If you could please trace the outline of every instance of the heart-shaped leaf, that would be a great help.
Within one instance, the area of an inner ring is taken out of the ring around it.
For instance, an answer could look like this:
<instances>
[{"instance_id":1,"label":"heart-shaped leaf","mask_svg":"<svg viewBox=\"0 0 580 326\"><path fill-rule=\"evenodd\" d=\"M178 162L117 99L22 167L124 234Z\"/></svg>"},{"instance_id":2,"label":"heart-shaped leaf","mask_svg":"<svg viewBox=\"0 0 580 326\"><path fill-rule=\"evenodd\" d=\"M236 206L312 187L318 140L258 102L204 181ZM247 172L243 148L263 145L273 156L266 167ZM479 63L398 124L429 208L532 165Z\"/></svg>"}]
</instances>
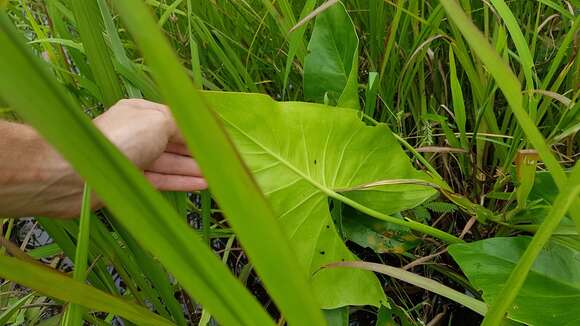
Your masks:
<instances>
[{"instance_id":1,"label":"heart-shaped leaf","mask_svg":"<svg viewBox=\"0 0 580 326\"><path fill-rule=\"evenodd\" d=\"M375 305L386 304L384 293L376 277L368 271L331 269L319 271L320 267L330 262L356 260L337 233L329 212L328 195L332 192L379 180L392 179L426 179L425 174L415 170L386 125L373 127L364 125L355 110L298 102L276 102L264 95L251 94L204 92L205 99L221 118L262 190L267 196L292 242L304 270L312 276L312 282L323 308L334 308L346 305ZM434 194L433 190L423 186L398 184L364 190L350 191L344 195L387 213L403 210L419 204Z\"/></svg>"},{"instance_id":2,"label":"heart-shaped leaf","mask_svg":"<svg viewBox=\"0 0 580 326\"><path fill-rule=\"evenodd\" d=\"M358 39L354 25L342 3L338 2L317 16L314 29L308 47L308 54L305 59L304 66L304 95L307 100L323 103L327 97L329 104L357 109L359 107L358 98Z\"/></svg>"},{"instance_id":3,"label":"heart-shaped leaf","mask_svg":"<svg viewBox=\"0 0 580 326\"><path fill-rule=\"evenodd\" d=\"M550 242L536 260L523 286L508 313L509 317L515 320L534 325L577 325L580 320L580 258L580 252L555 242ZM508 277L526 249L530 241L529 237L514 237L510 238L494 238L466 244L454 244L449 247L449 252L475 287L482 290L484 299L488 305L492 305L503 287Z\"/></svg>"}]
</instances>

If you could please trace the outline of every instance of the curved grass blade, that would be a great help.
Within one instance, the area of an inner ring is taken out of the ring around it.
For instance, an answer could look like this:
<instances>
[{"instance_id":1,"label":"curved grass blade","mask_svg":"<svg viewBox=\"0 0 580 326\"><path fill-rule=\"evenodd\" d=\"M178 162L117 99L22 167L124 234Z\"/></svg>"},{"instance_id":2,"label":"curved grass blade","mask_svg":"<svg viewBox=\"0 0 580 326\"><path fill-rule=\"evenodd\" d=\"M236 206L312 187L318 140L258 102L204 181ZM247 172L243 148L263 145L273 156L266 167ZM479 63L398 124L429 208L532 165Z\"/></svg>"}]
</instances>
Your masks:
<instances>
[{"instance_id":1,"label":"curved grass blade","mask_svg":"<svg viewBox=\"0 0 580 326\"><path fill-rule=\"evenodd\" d=\"M0 95L49 141L91 185L125 228L173 274L187 292L204 304L221 323L244 325L271 325L272 321L259 304L243 287L200 238L151 185L129 160L94 127L73 100L54 79L41 61L32 55L23 43L5 13L0 13L0 83Z\"/></svg>"},{"instance_id":2,"label":"curved grass blade","mask_svg":"<svg viewBox=\"0 0 580 326\"><path fill-rule=\"evenodd\" d=\"M440 295L465 306L466 307L481 315L485 315L487 311L487 307L485 303L457 291L431 279L407 271L402 269L391 266L375 263L357 261L353 262L338 262L329 264L324 268L336 268L341 267L361 269L372 271L386 275L417 286Z\"/></svg>"},{"instance_id":3,"label":"curved grass blade","mask_svg":"<svg viewBox=\"0 0 580 326\"><path fill-rule=\"evenodd\" d=\"M125 301L117 297L108 294L70 278L61 273L44 266L37 264L27 263L15 258L4 256L0 256L0 276L13 281L26 287L32 288L46 295L65 301L84 306L99 311L109 312L127 319L139 325L173 325L172 323L142 307Z\"/></svg>"}]
</instances>

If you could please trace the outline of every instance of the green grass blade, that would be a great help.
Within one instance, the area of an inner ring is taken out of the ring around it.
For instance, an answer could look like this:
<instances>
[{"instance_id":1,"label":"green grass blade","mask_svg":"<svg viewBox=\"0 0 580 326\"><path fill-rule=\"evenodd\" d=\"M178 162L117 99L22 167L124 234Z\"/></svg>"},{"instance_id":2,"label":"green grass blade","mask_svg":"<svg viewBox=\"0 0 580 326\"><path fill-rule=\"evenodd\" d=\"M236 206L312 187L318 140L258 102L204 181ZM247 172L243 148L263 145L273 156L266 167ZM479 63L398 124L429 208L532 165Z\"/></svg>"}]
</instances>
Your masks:
<instances>
[{"instance_id":1,"label":"green grass blade","mask_svg":"<svg viewBox=\"0 0 580 326\"><path fill-rule=\"evenodd\" d=\"M91 185L115 215L120 223L129 230L138 242L155 256L174 276L188 292L206 306L222 324L257 325L271 325L272 321L259 304L241 285L200 238L151 185L137 169L90 122L74 102L55 81L40 60L33 56L22 42L5 14L0 13L0 45L3 49L0 54L0 95L50 142Z\"/></svg>"},{"instance_id":2,"label":"green grass blade","mask_svg":"<svg viewBox=\"0 0 580 326\"><path fill-rule=\"evenodd\" d=\"M116 61L121 65L128 67L131 67L132 62L130 60L127 56L120 37L117 31L117 29L114 23L113 18L107 4L106 0L97 0L99 9L101 13L104 29L106 32L108 43ZM130 98L141 98L141 91L133 85L126 81L124 83L126 92Z\"/></svg>"},{"instance_id":3,"label":"green grass blade","mask_svg":"<svg viewBox=\"0 0 580 326\"><path fill-rule=\"evenodd\" d=\"M531 52L525 38L521 31L517 20L513 13L507 5L504 0L490 0L497 12L504 22L509 32L513 42L517 50L522 67L528 89L533 89L534 87L533 70L534 64Z\"/></svg>"},{"instance_id":4,"label":"green grass blade","mask_svg":"<svg viewBox=\"0 0 580 326\"><path fill-rule=\"evenodd\" d=\"M298 52L299 48L304 46L303 39L306 30L307 24L303 24L303 25L297 28L293 29L290 33L288 37L288 41L289 45L284 72L283 81L283 92L285 95L288 84L288 80L294 59ZM300 19L302 19L308 15L314 8L316 4L317 0L307 0L305 3L300 16ZM301 64L304 60L304 56L299 56L298 59Z\"/></svg>"},{"instance_id":5,"label":"green grass blade","mask_svg":"<svg viewBox=\"0 0 580 326\"><path fill-rule=\"evenodd\" d=\"M351 262L339 262L330 264L326 267L331 268L342 267L363 269L381 273L414 285L435 293L461 304L470 309L482 315L485 315L487 310L485 303L455 290L440 283L434 280L414 274L403 269L381 264L357 261Z\"/></svg>"},{"instance_id":6,"label":"green grass blade","mask_svg":"<svg viewBox=\"0 0 580 326\"><path fill-rule=\"evenodd\" d=\"M82 201L81 213L79 223L79 230L77 240L77 246L75 256L75 264L73 274L73 279L81 283L85 281L87 272L88 258L91 217L91 191L89 185L85 184ZM83 308L75 304L68 305L68 307L64 315L63 325L70 325L72 326L82 324Z\"/></svg>"},{"instance_id":7,"label":"green grass blade","mask_svg":"<svg viewBox=\"0 0 580 326\"><path fill-rule=\"evenodd\" d=\"M455 120L458 129L460 133L460 141L462 146L465 150L469 151L468 141L466 134L466 125L467 119L463 94L460 83L458 79L456 65L454 56L454 52L451 45L449 48L449 56L450 78L450 85L452 97L453 109L455 116Z\"/></svg>"},{"instance_id":8,"label":"green grass blade","mask_svg":"<svg viewBox=\"0 0 580 326\"><path fill-rule=\"evenodd\" d=\"M96 83L100 90L103 104L108 107L111 106L123 97L122 87L114 70L109 51L103 37L103 25L100 10L96 0L87 0L83 1L75 0L71 2L72 9L75 16L79 33Z\"/></svg>"},{"instance_id":9,"label":"green grass blade","mask_svg":"<svg viewBox=\"0 0 580 326\"><path fill-rule=\"evenodd\" d=\"M28 302L35 294L34 292L31 293L27 295L26 295L19 299L11 305L7 307L5 307L6 309L0 315L0 325L8 325L12 323L9 323L12 317L20 310L22 306Z\"/></svg>"},{"instance_id":10,"label":"green grass blade","mask_svg":"<svg viewBox=\"0 0 580 326\"><path fill-rule=\"evenodd\" d=\"M43 294L65 301L81 305L99 311L109 312L127 319L139 325L173 325L170 322L142 307L127 302L117 297L112 296L94 288L72 279L60 273L43 266L24 262L12 257L0 256L0 276L27 287L36 289Z\"/></svg>"},{"instance_id":11,"label":"green grass blade","mask_svg":"<svg viewBox=\"0 0 580 326\"><path fill-rule=\"evenodd\" d=\"M482 324L483 326L499 325L513 301L517 296L519 291L523 285L530 270L540 252L549 240L553 232L555 231L566 212L577 198L580 193L580 164L577 163L570 176L566 185L562 188L553 205L548 215L542 223L524 253L511 273L496 301L491 307Z\"/></svg>"},{"instance_id":12,"label":"green grass blade","mask_svg":"<svg viewBox=\"0 0 580 326\"><path fill-rule=\"evenodd\" d=\"M289 322L298 325L324 325L324 319L300 268L288 241L270 207L240 159L239 155L212 110L208 108L179 63L161 32L157 27L146 5L138 0L125 0L115 2L125 23L139 45L157 80L162 96L166 100L189 147L196 158L210 185L212 193L238 235L252 262L270 294ZM276 246L264 246L264 243L276 243Z\"/></svg>"}]
</instances>

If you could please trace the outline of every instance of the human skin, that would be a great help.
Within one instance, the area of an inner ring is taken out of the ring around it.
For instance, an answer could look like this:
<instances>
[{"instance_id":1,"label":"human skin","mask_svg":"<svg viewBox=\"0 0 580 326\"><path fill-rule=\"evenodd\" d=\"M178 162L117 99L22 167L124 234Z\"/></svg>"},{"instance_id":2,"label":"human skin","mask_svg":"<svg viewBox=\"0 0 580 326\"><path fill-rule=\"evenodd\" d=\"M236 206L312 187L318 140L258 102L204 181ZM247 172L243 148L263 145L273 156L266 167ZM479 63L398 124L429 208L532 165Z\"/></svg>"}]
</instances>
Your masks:
<instances>
[{"instance_id":1,"label":"human skin","mask_svg":"<svg viewBox=\"0 0 580 326\"><path fill-rule=\"evenodd\" d=\"M29 126L0 120L0 216L5 217L41 216L65 218L78 216L81 205L84 182L65 160ZM158 190L191 192L207 188L207 184L195 160L189 155L168 108L156 103L140 99L120 100L103 114L93 120L95 126L137 166L143 171L146 177ZM92 196L92 207L97 208L103 206L98 197Z\"/></svg>"}]
</instances>

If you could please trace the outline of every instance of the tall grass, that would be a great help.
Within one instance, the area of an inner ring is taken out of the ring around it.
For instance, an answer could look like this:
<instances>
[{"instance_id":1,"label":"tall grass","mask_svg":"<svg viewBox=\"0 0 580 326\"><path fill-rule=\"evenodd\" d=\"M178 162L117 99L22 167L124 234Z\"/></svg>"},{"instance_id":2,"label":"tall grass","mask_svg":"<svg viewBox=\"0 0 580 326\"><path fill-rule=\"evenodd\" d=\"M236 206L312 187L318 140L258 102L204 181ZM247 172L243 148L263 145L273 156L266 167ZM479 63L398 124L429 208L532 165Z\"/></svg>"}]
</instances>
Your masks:
<instances>
[{"instance_id":1,"label":"tall grass","mask_svg":"<svg viewBox=\"0 0 580 326\"><path fill-rule=\"evenodd\" d=\"M41 272L42 267L0 255L0 276L71 304L64 314L71 325L83 320L122 318L135 323L191 324L212 318L225 325L266 324L321 325L325 323L292 246L268 203L244 165L236 148L197 89L266 93L278 101L304 101L304 74L312 32L322 1L192 1L8 0L0 4L0 116L29 122L67 158L108 206L97 214L82 214L80 221L55 221L39 217L40 224L57 244L24 251L46 257L62 254L73 260L73 280L56 273ZM418 168L429 171L442 197L429 208L428 204L387 220L450 242L471 242L490 237L536 233L502 290L502 299L488 307L484 323L498 324L509 310L543 246L557 235L578 246L580 218L576 168L570 175L567 171L578 160L580 120L577 35L580 24L576 5L565 1L343 0L359 40L358 53L353 60L359 71L356 90L363 117L369 124L387 123ZM91 125L84 112L93 117L123 97L142 97L168 104L190 148L208 179L212 192L192 195L156 193L137 170ZM386 216L333 191L333 221L351 247L363 260L404 265L432 255L430 263L415 270L477 298L469 304L484 313L478 292L440 249L446 245L436 239L418 240L406 229L389 229L390 241L400 236L411 249L404 252L370 250L342 229L342 221L350 212L343 202L373 217ZM364 325L363 318L380 319L386 312L406 311L397 318L426 323L443 313L450 322L463 315L447 301L435 306L436 295L414 295L398 284L392 271L385 285L391 308L350 309L350 319ZM548 215L523 226L513 219L528 213L539 204L527 190L515 195L520 186L516 173L518 151L531 148L539 153L538 169L549 171L559 192ZM16 287L9 281L0 284L0 304L14 316L23 314L25 301L2 299ZM0 219L0 236L14 240L19 227L13 219ZM559 234L564 214L575 222L576 231ZM120 288L111 277L111 268L125 283ZM40 310L39 315L62 316L61 311ZM208 242L223 255L226 266L208 246ZM47 282L76 289L67 292ZM380 240L380 232L364 233ZM236 237L227 247L222 239ZM45 276L35 281L33 272Z\"/></svg>"}]
</instances>

